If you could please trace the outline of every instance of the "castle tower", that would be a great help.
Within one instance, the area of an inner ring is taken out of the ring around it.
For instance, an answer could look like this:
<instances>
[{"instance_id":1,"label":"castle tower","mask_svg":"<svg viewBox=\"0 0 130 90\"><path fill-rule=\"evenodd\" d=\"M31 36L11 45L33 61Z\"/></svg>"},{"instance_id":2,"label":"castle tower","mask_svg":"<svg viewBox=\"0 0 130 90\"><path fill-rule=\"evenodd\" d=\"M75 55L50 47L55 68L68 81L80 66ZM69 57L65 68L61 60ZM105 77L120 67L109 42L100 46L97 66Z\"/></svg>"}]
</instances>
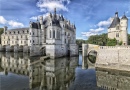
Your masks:
<instances>
[{"instance_id":1,"label":"castle tower","mask_svg":"<svg viewBox=\"0 0 130 90\"><path fill-rule=\"evenodd\" d=\"M6 32L8 27L6 26L4 26L4 34Z\"/></svg>"},{"instance_id":2,"label":"castle tower","mask_svg":"<svg viewBox=\"0 0 130 90\"><path fill-rule=\"evenodd\" d=\"M127 33L128 23L128 19L125 15L125 13L120 20L119 16L118 18L118 12L116 12L115 15L115 17L114 17L112 22L109 28L108 29L108 38L110 39L114 39L114 37L117 41L117 43L118 45L121 41L122 43L122 45L127 45L128 43Z\"/></svg>"},{"instance_id":3,"label":"castle tower","mask_svg":"<svg viewBox=\"0 0 130 90\"><path fill-rule=\"evenodd\" d=\"M127 28L128 28L128 18L124 15L126 14L124 14L121 19L120 23L121 29L122 42L122 45L127 45L128 43Z\"/></svg>"},{"instance_id":4,"label":"castle tower","mask_svg":"<svg viewBox=\"0 0 130 90\"><path fill-rule=\"evenodd\" d=\"M46 43L46 31L44 30L43 17L44 16L40 16L40 23L41 27L41 31L40 35L41 33L41 38L42 44L45 43Z\"/></svg>"}]
</instances>

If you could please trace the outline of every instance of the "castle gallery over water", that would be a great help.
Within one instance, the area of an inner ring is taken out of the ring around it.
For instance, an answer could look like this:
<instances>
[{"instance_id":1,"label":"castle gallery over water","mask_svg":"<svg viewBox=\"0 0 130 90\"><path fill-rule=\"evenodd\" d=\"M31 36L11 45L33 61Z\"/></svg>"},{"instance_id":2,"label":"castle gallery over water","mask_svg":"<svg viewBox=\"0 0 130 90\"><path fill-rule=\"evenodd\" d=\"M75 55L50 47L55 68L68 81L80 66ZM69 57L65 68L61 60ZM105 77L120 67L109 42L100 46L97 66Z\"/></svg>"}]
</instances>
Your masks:
<instances>
[{"instance_id":1,"label":"castle gallery over water","mask_svg":"<svg viewBox=\"0 0 130 90\"><path fill-rule=\"evenodd\" d=\"M1 36L1 43L2 41L0 48L1 51L5 51L22 52L30 52L30 56L45 55L50 55L51 58L55 58L70 55L68 56L73 56L78 55L78 47L76 44L76 28L74 24L71 24L69 20L67 20L61 15L56 14L56 7L54 10L54 14L50 13L49 15L44 18L41 15L37 21L35 22L31 22L30 20L30 24L29 28L20 28L7 30L7 26L4 27L4 32Z\"/></svg>"}]
</instances>

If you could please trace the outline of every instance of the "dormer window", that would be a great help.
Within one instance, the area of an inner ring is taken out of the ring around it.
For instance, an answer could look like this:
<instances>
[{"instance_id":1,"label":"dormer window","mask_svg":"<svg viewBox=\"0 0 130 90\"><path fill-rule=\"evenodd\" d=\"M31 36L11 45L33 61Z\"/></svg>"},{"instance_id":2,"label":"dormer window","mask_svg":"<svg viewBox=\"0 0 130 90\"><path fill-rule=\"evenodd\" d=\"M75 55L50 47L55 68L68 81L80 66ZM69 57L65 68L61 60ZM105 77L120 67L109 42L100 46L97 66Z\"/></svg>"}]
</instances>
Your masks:
<instances>
[{"instance_id":1,"label":"dormer window","mask_svg":"<svg viewBox=\"0 0 130 90\"><path fill-rule=\"evenodd\" d=\"M119 26L118 27L117 25L116 30L119 30Z\"/></svg>"}]
</instances>

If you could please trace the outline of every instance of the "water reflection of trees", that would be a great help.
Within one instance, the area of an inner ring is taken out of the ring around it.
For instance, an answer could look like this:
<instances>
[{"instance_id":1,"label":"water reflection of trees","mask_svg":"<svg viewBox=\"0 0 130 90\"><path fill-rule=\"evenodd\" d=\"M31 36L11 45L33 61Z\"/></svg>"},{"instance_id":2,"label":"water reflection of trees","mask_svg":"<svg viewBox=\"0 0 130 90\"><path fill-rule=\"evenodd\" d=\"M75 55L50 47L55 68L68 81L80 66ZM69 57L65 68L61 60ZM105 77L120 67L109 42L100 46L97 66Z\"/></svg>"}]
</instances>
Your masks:
<instances>
[{"instance_id":1,"label":"water reflection of trees","mask_svg":"<svg viewBox=\"0 0 130 90\"><path fill-rule=\"evenodd\" d=\"M29 55L21 53L0 53L0 57L1 61L0 66L1 67L0 69L2 72L2 69L7 76L9 71L10 72L17 74L29 76L29 83L30 89L38 88L38 90L44 90L42 89L49 90L67 90L67 89L75 76L74 75L75 73L75 69L78 64L78 57L62 58L56 59L42 60L42 62L37 63L33 64L31 63L35 63L33 62L40 60L40 57L29 57Z\"/></svg>"}]
</instances>

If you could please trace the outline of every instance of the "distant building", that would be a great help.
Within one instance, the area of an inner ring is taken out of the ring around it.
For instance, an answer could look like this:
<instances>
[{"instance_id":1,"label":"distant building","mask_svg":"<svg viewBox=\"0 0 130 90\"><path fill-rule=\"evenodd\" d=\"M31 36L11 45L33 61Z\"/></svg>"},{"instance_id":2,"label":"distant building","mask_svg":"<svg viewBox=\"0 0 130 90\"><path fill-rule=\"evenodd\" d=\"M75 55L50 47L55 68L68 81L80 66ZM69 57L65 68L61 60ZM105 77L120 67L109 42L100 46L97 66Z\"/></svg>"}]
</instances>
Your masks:
<instances>
[{"instance_id":1,"label":"distant building","mask_svg":"<svg viewBox=\"0 0 130 90\"><path fill-rule=\"evenodd\" d=\"M20 28L11 30L7 30L7 27L4 27L4 32L1 36L2 40L2 46L6 48L6 51L19 51L30 52L31 57L32 56L39 55L44 53L48 54L52 57L58 57L65 56L69 54L70 56L79 54L78 53L78 48L76 44L76 28L74 24L71 24L69 20L67 20L61 15L56 14L56 7L54 10L54 14L50 13L48 16L43 19L43 16L41 16L40 15L39 20L35 21L37 22L31 22L30 20L30 27L28 28Z\"/></svg>"},{"instance_id":2,"label":"distant building","mask_svg":"<svg viewBox=\"0 0 130 90\"><path fill-rule=\"evenodd\" d=\"M118 12L116 12L115 15L115 17L114 17L110 26L108 29L108 38L113 39L115 38L117 41L117 43L122 42L122 45L128 45L128 36L127 38L128 30L127 32L128 26L128 19L125 14L123 15L121 19L118 17Z\"/></svg>"}]
</instances>

